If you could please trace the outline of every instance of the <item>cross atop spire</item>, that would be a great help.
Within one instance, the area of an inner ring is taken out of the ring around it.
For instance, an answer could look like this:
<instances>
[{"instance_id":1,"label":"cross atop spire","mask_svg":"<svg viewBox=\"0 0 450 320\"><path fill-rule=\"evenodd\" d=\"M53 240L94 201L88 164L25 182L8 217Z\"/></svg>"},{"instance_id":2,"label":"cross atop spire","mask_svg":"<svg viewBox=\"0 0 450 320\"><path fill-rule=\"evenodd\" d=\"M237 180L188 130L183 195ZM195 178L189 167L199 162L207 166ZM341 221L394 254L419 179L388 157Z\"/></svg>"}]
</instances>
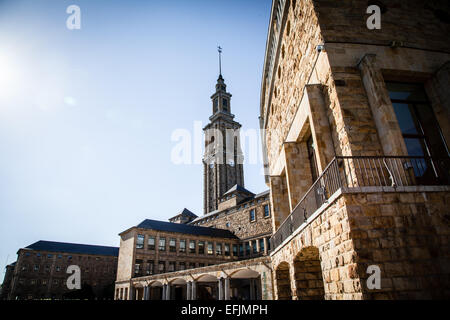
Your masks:
<instances>
[{"instance_id":1,"label":"cross atop spire","mask_svg":"<svg viewBox=\"0 0 450 320\"><path fill-rule=\"evenodd\" d=\"M220 45L216 48L218 49L219 57L219 76L223 75L221 73L221 61L222 47L221 49Z\"/></svg>"}]
</instances>

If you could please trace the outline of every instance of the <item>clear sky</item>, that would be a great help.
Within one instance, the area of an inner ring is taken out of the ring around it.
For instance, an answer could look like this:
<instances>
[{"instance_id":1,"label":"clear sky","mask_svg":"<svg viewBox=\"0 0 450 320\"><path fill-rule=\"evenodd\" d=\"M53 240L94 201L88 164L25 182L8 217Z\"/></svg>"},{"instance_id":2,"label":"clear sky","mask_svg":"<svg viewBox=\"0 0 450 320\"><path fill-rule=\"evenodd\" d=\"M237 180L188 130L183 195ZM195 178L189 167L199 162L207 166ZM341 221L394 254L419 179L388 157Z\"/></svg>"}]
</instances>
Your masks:
<instances>
[{"instance_id":1,"label":"clear sky","mask_svg":"<svg viewBox=\"0 0 450 320\"><path fill-rule=\"evenodd\" d=\"M271 0L140 1L120 0L0 0L0 266L15 261L17 250L39 240L46 240L119 246L119 233L147 218L166 220L186 207L200 216L203 209L203 170L201 164L174 164L171 154L176 143L170 138L178 128L193 132L195 121L201 121L205 126L212 111L210 99L218 76L217 45L223 46L223 75L232 95L231 109L245 130L258 128L260 88ZM244 164L245 187L256 193L266 190L260 161L256 164ZM73 3L81 8L81 30L68 30L66 8Z\"/></svg>"}]
</instances>

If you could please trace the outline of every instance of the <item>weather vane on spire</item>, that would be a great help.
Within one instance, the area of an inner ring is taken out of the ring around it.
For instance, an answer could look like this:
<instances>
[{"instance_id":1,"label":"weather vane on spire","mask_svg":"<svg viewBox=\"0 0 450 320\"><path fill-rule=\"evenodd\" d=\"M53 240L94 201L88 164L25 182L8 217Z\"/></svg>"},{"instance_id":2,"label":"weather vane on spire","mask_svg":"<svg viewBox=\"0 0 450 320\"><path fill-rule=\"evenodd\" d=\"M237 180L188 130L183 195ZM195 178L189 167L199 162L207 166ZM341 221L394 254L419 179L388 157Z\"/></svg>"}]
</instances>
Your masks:
<instances>
[{"instance_id":1,"label":"weather vane on spire","mask_svg":"<svg viewBox=\"0 0 450 320\"><path fill-rule=\"evenodd\" d=\"M221 49L220 45L216 48L218 49L219 57L219 73L221 76L221 59L222 47Z\"/></svg>"}]
</instances>

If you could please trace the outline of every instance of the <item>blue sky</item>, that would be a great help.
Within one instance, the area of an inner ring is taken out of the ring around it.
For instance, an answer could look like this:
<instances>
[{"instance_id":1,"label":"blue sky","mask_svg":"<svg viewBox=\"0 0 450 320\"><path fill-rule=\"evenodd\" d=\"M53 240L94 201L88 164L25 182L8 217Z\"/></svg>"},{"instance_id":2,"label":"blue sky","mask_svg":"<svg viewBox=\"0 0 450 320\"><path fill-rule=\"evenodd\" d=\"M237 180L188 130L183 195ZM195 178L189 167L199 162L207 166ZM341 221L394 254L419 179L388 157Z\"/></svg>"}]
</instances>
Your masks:
<instances>
[{"instance_id":1,"label":"blue sky","mask_svg":"<svg viewBox=\"0 0 450 320\"><path fill-rule=\"evenodd\" d=\"M195 120L206 124L211 113L210 99L218 74L216 45L223 46L223 74L232 98L232 111L244 129L258 129L260 86L271 0L188 1L48 0L0 0L0 264L15 262L17 249L39 240L47 240L119 246L118 233L146 218L166 220L185 207L200 215L203 209L203 174L201 164L176 165L171 160L171 152L176 143L170 139L176 129L193 130ZM261 170L262 164L245 164L245 186L256 193L267 189ZM81 30L67 30L66 25L66 8L73 3L81 8Z\"/></svg>"}]
</instances>

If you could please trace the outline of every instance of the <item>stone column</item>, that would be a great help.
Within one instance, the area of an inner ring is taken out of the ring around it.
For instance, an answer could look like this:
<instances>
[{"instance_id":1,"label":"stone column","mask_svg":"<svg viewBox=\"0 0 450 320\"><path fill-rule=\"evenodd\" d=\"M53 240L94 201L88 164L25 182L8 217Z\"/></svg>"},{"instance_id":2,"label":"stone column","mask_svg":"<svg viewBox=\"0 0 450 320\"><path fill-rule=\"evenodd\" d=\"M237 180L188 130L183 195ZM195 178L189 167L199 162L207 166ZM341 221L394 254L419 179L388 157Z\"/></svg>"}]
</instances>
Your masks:
<instances>
[{"instance_id":1,"label":"stone column","mask_svg":"<svg viewBox=\"0 0 450 320\"><path fill-rule=\"evenodd\" d=\"M397 119L387 90L385 84L383 76L381 71L377 65L375 54L366 54L361 60L359 64L362 79L366 92L370 107L377 130L379 138L384 155L392 156L407 155L407 151Z\"/></svg>"},{"instance_id":2,"label":"stone column","mask_svg":"<svg viewBox=\"0 0 450 320\"><path fill-rule=\"evenodd\" d=\"M218 300L224 300L223 297L223 285L222 278L219 278L218 283Z\"/></svg>"},{"instance_id":3,"label":"stone column","mask_svg":"<svg viewBox=\"0 0 450 320\"><path fill-rule=\"evenodd\" d=\"M266 236L264 239L263 237L264 247L264 255L267 255L268 253L268 249L267 245L268 245Z\"/></svg>"},{"instance_id":4,"label":"stone column","mask_svg":"<svg viewBox=\"0 0 450 320\"><path fill-rule=\"evenodd\" d=\"M224 300L230 300L230 278L228 277L224 279Z\"/></svg>"},{"instance_id":5,"label":"stone column","mask_svg":"<svg viewBox=\"0 0 450 320\"><path fill-rule=\"evenodd\" d=\"M162 300L166 300L166 284L163 284L162 296Z\"/></svg>"},{"instance_id":6,"label":"stone column","mask_svg":"<svg viewBox=\"0 0 450 320\"><path fill-rule=\"evenodd\" d=\"M310 115L309 117L313 141L316 147L315 150L319 174L322 173L325 168L335 156L335 152L328 118L325 103L322 92L322 85L318 84L311 85L306 85L305 90L308 100L310 111Z\"/></svg>"},{"instance_id":7,"label":"stone column","mask_svg":"<svg viewBox=\"0 0 450 320\"><path fill-rule=\"evenodd\" d=\"M166 300L171 300L171 294L170 296L171 292L171 288L170 284L167 284L166 291Z\"/></svg>"},{"instance_id":8,"label":"stone column","mask_svg":"<svg viewBox=\"0 0 450 320\"><path fill-rule=\"evenodd\" d=\"M191 285L192 289L191 299L193 300L197 300L197 292L196 285L197 287L196 281L192 281Z\"/></svg>"},{"instance_id":9,"label":"stone column","mask_svg":"<svg viewBox=\"0 0 450 320\"><path fill-rule=\"evenodd\" d=\"M192 292L191 283L193 282L189 281L188 281L186 285L187 290L186 293L186 300L191 300L191 296Z\"/></svg>"},{"instance_id":10,"label":"stone column","mask_svg":"<svg viewBox=\"0 0 450 320\"><path fill-rule=\"evenodd\" d=\"M272 222L273 230L276 231L280 225L290 213L289 199L285 176L270 176L270 198L273 217Z\"/></svg>"}]
</instances>

